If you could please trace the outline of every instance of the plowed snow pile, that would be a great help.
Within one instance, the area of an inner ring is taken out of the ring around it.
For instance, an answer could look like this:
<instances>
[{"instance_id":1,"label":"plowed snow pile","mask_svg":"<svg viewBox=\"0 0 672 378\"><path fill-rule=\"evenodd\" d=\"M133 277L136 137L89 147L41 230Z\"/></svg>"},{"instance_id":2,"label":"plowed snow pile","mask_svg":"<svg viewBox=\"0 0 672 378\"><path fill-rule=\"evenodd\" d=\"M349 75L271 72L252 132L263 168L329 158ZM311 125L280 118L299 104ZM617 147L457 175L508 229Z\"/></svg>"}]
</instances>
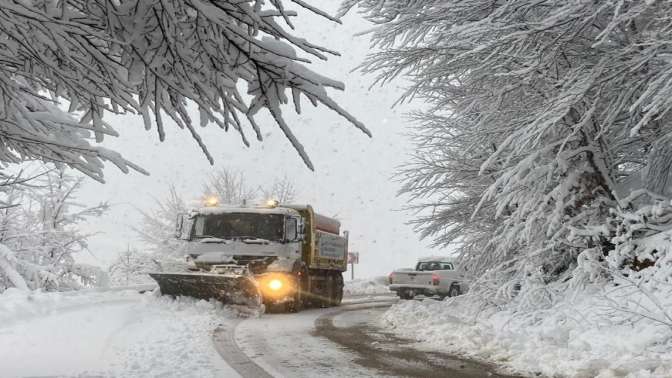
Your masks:
<instances>
[{"instance_id":1,"label":"plowed snow pile","mask_svg":"<svg viewBox=\"0 0 672 378\"><path fill-rule=\"evenodd\" d=\"M216 303L181 298L174 299L129 291L116 292L56 293L27 292L11 289L0 295L0 377L29 376L83 376L146 377L168 376L191 377L234 377L238 375L221 358L212 346L211 332L220 323L237 315Z\"/></svg>"},{"instance_id":2,"label":"plowed snow pile","mask_svg":"<svg viewBox=\"0 0 672 378\"><path fill-rule=\"evenodd\" d=\"M388 286L387 277L381 276L368 279L358 279L351 281L344 281L344 295L354 296L355 295L365 295L388 294L390 293Z\"/></svg>"},{"instance_id":3,"label":"plowed snow pile","mask_svg":"<svg viewBox=\"0 0 672 378\"><path fill-rule=\"evenodd\" d=\"M542 311L523 313L504 309L497 311L494 307L470 317L463 314L474 314L472 302L465 296L443 301L403 301L393 306L383 317L385 323L404 336L417 339L424 347L447 351L501 364L523 374L534 376L539 373L551 377L599 377L603 378L628 377L672 377L672 329L659 319L641 317L616 309L617 304L603 296L603 289L594 289L576 297L571 301L563 301Z\"/></svg>"}]
</instances>

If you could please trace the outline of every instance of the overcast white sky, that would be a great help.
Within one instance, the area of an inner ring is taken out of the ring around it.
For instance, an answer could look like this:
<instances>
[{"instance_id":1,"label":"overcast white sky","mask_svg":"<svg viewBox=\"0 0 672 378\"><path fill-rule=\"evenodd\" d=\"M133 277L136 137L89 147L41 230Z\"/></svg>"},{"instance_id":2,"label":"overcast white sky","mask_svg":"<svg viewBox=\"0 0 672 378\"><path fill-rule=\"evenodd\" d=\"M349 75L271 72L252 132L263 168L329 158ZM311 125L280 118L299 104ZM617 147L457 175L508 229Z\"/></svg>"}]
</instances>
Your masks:
<instances>
[{"instance_id":1,"label":"overcast white sky","mask_svg":"<svg viewBox=\"0 0 672 378\"><path fill-rule=\"evenodd\" d=\"M286 174L296 185L300 202L311 203L318 212L339 218L344 228L351 231L351 250L360 252L360 265L355 268L358 277L386 274L395 268L411 266L418 256L441 253L426 247L405 223L411 218L409 214L399 211L405 204L404 200L395 196L399 186L393 179L395 168L406 160L412 146L404 133L408 131L403 114L417 104L391 108L402 91L396 84L368 89L374 78L352 71L363 59L369 50L368 37L354 37L356 33L367 29L369 25L355 13L347 16L341 26L301 10L296 33L316 43L341 52L342 56L311 66L318 72L346 83L346 92L331 92L338 102L367 126L375 136L369 138L326 107L313 108L309 103L303 103L303 115L295 115L291 106L284 109L286 120L305 147L315 166L315 173L308 170L285 137L265 112L259 119L265 141L257 142L253 137L252 130L247 130L252 147L244 148L237 133L227 133L213 125L199 130L215 159L215 167L211 166L190 136L173 124L167 125L167 140L160 144L156 131L145 132L141 118L133 116L107 117L122 137L105 139L104 145L121 153L127 158L151 172L150 176L133 173L125 175L111 165L106 168L106 185L88 181L79 197L82 202L109 201L113 206L109 214L87 226L88 230L98 232L90 241L90 248L98 263L106 264L129 245L141 248L130 227L137 226L140 219L137 209L151 209L154 198L164 197L169 183L174 183L185 198L198 198L204 178L220 166L244 171L250 182L259 185ZM310 3L334 14L340 1L317 0Z\"/></svg>"}]
</instances>

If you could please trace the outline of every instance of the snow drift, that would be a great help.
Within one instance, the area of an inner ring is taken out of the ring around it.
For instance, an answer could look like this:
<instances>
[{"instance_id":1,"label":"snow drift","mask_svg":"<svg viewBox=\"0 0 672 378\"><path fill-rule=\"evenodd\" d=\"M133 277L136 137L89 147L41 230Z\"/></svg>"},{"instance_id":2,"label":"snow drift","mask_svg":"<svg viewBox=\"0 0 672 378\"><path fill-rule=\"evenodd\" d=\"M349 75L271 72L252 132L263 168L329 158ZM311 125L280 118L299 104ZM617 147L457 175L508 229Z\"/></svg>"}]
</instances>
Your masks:
<instances>
[{"instance_id":1,"label":"snow drift","mask_svg":"<svg viewBox=\"0 0 672 378\"><path fill-rule=\"evenodd\" d=\"M171 299L164 297L155 297L152 293L142 294L133 291L48 293L39 291L27 292L16 289L9 289L0 295L0 354L3 362L0 366L0 377L33 376L100 376L137 377L160 376L199 377L234 377L238 375L221 358L212 346L211 332L222 323L230 321L240 314L215 302L198 301L188 298Z\"/></svg>"},{"instance_id":2,"label":"snow drift","mask_svg":"<svg viewBox=\"0 0 672 378\"><path fill-rule=\"evenodd\" d=\"M358 279L351 281L344 281L344 295L348 296L363 295L389 294L387 277L383 276L366 279Z\"/></svg>"}]
</instances>

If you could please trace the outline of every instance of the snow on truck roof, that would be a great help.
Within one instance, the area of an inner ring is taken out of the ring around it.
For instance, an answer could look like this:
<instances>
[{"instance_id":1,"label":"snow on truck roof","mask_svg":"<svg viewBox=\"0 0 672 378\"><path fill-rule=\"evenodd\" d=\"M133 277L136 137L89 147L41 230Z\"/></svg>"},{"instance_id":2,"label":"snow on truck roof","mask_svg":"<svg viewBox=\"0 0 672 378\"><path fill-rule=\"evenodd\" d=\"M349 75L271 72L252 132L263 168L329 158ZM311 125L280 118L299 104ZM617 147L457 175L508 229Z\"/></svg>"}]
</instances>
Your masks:
<instances>
[{"instance_id":1,"label":"snow on truck roof","mask_svg":"<svg viewBox=\"0 0 672 378\"><path fill-rule=\"evenodd\" d=\"M245 213L266 214L270 214L291 215L295 216L299 215L298 211L290 208L282 207L240 207L218 206L216 207L203 207L194 209L190 212L194 215L213 215L233 213Z\"/></svg>"},{"instance_id":2,"label":"snow on truck roof","mask_svg":"<svg viewBox=\"0 0 672 378\"><path fill-rule=\"evenodd\" d=\"M300 216L299 211L309 209L308 205L282 204L274 207L262 206L252 206L246 207L221 205L217 206L196 208L190 211L190 216L201 215L215 215L237 213L272 214L276 214L290 216ZM315 219L315 227L319 230L335 234L340 234L340 221L334 218L329 217L313 212Z\"/></svg>"},{"instance_id":3,"label":"snow on truck roof","mask_svg":"<svg viewBox=\"0 0 672 378\"><path fill-rule=\"evenodd\" d=\"M418 259L418 262L433 262L431 261L440 262L454 262L457 260L456 257L450 256L439 256L433 255L435 256L430 256L422 257Z\"/></svg>"}]
</instances>

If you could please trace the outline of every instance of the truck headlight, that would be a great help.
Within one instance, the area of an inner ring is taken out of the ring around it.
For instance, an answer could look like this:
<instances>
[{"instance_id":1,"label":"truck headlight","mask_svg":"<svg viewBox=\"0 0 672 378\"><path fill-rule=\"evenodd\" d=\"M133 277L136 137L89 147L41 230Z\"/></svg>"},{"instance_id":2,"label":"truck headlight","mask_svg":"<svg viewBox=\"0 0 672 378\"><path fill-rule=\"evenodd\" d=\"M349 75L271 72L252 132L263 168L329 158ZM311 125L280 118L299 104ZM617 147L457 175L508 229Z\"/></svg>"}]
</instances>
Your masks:
<instances>
[{"instance_id":1,"label":"truck headlight","mask_svg":"<svg viewBox=\"0 0 672 378\"><path fill-rule=\"evenodd\" d=\"M275 278L273 279L272 279L268 282L268 286L271 290L276 291L281 290L284 285L282 281L282 280Z\"/></svg>"},{"instance_id":2,"label":"truck headlight","mask_svg":"<svg viewBox=\"0 0 672 378\"><path fill-rule=\"evenodd\" d=\"M272 298L279 298L292 294L297 288L296 283L288 275L284 274L273 273L259 278L259 286L263 295Z\"/></svg>"}]
</instances>

